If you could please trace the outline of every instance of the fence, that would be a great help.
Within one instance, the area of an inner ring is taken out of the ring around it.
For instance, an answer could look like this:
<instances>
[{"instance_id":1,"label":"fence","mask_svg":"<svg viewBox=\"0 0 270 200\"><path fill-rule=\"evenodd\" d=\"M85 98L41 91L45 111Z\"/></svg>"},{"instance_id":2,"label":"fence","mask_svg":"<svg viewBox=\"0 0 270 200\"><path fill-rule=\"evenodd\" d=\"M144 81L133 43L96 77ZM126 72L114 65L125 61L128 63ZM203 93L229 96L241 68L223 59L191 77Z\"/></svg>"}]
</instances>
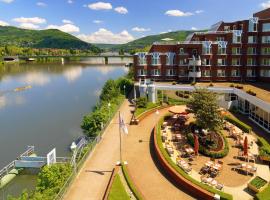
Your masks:
<instances>
[{"instance_id":1,"label":"fence","mask_svg":"<svg viewBox=\"0 0 270 200\"><path fill-rule=\"evenodd\" d=\"M65 183L58 193L54 199L55 200L62 200L64 197L71 184L72 184L74 180L84 163L95 147L98 142L102 139L102 136L106 129L109 125L115 114L119 109L121 106L123 102L122 100L116 109L115 113L112 114L102 130L100 131L94 139L89 142L89 144L84 148L89 148L87 151L79 161L77 164L77 166Z\"/></svg>"}]
</instances>

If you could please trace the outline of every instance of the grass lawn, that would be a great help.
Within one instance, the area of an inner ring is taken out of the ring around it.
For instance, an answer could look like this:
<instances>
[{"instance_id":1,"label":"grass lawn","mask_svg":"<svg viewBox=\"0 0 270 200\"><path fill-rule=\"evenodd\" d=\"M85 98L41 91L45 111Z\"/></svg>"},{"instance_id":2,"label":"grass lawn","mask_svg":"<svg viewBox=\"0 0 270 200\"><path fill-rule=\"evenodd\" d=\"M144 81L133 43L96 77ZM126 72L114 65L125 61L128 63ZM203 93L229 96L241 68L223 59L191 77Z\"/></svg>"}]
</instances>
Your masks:
<instances>
[{"instance_id":1,"label":"grass lawn","mask_svg":"<svg viewBox=\"0 0 270 200\"><path fill-rule=\"evenodd\" d=\"M125 189L122 183L119 175L118 174L116 175L114 180L109 194L109 198L107 199L112 200L128 200L130 199L128 194Z\"/></svg>"},{"instance_id":2,"label":"grass lawn","mask_svg":"<svg viewBox=\"0 0 270 200\"><path fill-rule=\"evenodd\" d=\"M146 107L144 108L137 108L135 114L136 117L143 113L144 112L151 109L159 106L159 105L154 103L148 102Z\"/></svg>"}]
</instances>

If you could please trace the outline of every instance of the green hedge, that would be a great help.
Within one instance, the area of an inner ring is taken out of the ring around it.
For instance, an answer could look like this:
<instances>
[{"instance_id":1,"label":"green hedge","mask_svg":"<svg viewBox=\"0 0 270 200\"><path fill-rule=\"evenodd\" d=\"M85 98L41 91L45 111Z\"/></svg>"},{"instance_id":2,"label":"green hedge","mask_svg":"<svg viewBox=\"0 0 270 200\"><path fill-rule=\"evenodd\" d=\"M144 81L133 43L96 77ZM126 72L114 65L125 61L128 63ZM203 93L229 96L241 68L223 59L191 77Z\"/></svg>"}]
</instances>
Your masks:
<instances>
[{"instance_id":1,"label":"green hedge","mask_svg":"<svg viewBox=\"0 0 270 200\"><path fill-rule=\"evenodd\" d=\"M187 174L172 161L169 155L165 149L163 148L161 136L161 125L164 121L164 119L161 119L158 124L157 131L157 142L160 150L163 156L171 167L175 169L179 174L188 180L200 187L214 194L216 194L220 195L221 199L222 200L232 200L233 198L233 196L231 194L225 193L221 191L214 189L214 188L204 184L194 179L190 176Z\"/></svg>"},{"instance_id":2,"label":"green hedge","mask_svg":"<svg viewBox=\"0 0 270 200\"><path fill-rule=\"evenodd\" d=\"M256 188L259 189L266 185L267 183L267 181L258 176L257 176L249 183L252 185Z\"/></svg>"},{"instance_id":3,"label":"green hedge","mask_svg":"<svg viewBox=\"0 0 270 200\"><path fill-rule=\"evenodd\" d=\"M229 151L229 147L227 139L226 139L222 133L219 133L223 139L223 140L225 144L225 145L224 149L218 152L211 151L203 146L201 145L199 145L199 152L206 156L208 156L214 158L222 158L228 155ZM189 133L187 136L189 144L190 143L193 147L194 145L194 139L193 134Z\"/></svg>"},{"instance_id":4,"label":"green hedge","mask_svg":"<svg viewBox=\"0 0 270 200\"><path fill-rule=\"evenodd\" d=\"M135 112L135 117L137 118L143 113L152 109L156 108L160 106L159 104L155 104L155 103L148 102L145 108L137 108Z\"/></svg>"},{"instance_id":5,"label":"green hedge","mask_svg":"<svg viewBox=\"0 0 270 200\"><path fill-rule=\"evenodd\" d=\"M256 194L255 199L260 200L269 200L270 196L270 185L268 185L263 191Z\"/></svg>"},{"instance_id":6,"label":"green hedge","mask_svg":"<svg viewBox=\"0 0 270 200\"><path fill-rule=\"evenodd\" d=\"M116 174L115 178L114 179L109 193L108 200L130 200L129 196L123 184L119 175L120 174Z\"/></svg>"},{"instance_id":7,"label":"green hedge","mask_svg":"<svg viewBox=\"0 0 270 200\"><path fill-rule=\"evenodd\" d=\"M257 138L257 143L259 147L259 155L261 156L265 156L270 158L270 145L264 138L260 137Z\"/></svg>"},{"instance_id":8,"label":"green hedge","mask_svg":"<svg viewBox=\"0 0 270 200\"><path fill-rule=\"evenodd\" d=\"M139 191L137 190L130 177L127 170L126 166L123 164L122 163L122 168L123 174L128 185L133 194L136 198L138 200L143 200L143 198Z\"/></svg>"},{"instance_id":9,"label":"green hedge","mask_svg":"<svg viewBox=\"0 0 270 200\"><path fill-rule=\"evenodd\" d=\"M231 116L228 116L228 115L224 117L225 120L233 124L245 132L249 133L252 129L250 126L239 120L238 119Z\"/></svg>"}]
</instances>

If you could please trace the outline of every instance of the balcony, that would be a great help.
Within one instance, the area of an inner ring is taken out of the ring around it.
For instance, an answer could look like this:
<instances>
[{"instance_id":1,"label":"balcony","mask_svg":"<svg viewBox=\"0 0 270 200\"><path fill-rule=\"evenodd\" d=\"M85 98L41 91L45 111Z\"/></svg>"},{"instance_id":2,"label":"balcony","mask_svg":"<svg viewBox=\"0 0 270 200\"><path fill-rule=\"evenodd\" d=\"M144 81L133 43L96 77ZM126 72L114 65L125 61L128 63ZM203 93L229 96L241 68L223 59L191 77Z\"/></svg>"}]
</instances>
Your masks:
<instances>
[{"instance_id":1,"label":"balcony","mask_svg":"<svg viewBox=\"0 0 270 200\"><path fill-rule=\"evenodd\" d=\"M191 60L189 60L189 66L201 66L202 64L202 63L201 59L194 59L196 60L193 59Z\"/></svg>"},{"instance_id":2,"label":"balcony","mask_svg":"<svg viewBox=\"0 0 270 200\"><path fill-rule=\"evenodd\" d=\"M194 78L198 78L202 77L201 72L202 71L197 71L199 72L189 72L188 76Z\"/></svg>"}]
</instances>

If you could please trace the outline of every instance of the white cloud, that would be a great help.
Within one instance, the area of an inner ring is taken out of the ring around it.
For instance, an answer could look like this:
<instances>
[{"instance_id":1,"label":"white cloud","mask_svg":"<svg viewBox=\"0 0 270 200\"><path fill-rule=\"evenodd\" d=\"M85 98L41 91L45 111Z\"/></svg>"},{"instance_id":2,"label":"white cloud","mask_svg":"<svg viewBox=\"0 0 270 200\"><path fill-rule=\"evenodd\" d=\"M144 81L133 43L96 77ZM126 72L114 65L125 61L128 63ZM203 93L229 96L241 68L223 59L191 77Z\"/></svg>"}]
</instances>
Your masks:
<instances>
[{"instance_id":1,"label":"white cloud","mask_svg":"<svg viewBox=\"0 0 270 200\"><path fill-rule=\"evenodd\" d=\"M65 24L63 25L59 25L61 26L55 25L51 25L47 26L47 29L56 29L60 30L64 32L71 33L76 33L80 32L80 31L79 27L76 26L72 24Z\"/></svg>"},{"instance_id":2,"label":"white cloud","mask_svg":"<svg viewBox=\"0 0 270 200\"><path fill-rule=\"evenodd\" d=\"M127 14L128 12L128 10L124 7L116 7L114 10L119 13L122 14Z\"/></svg>"},{"instance_id":3,"label":"white cloud","mask_svg":"<svg viewBox=\"0 0 270 200\"><path fill-rule=\"evenodd\" d=\"M195 13L198 14L203 13L205 11L203 10L196 10Z\"/></svg>"},{"instance_id":4,"label":"white cloud","mask_svg":"<svg viewBox=\"0 0 270 200\"><path fill-rule=\"evenodd\" d=\"M98 31L93 33L89 35L81 34L77 36L79 38L87 42L94 43L99 43L116 44L121 44L129 42L135 39L134 38L134 37L125 30L119 33L114 33L106 29L102 28L101 27Z\"/></svg>"},{"instance_id":5,"label":"white cloud","mask_svg":"<svg viewBox=\"0 0 270 200\"><path fill-rule=\"evenodd\" d=\"M195 27L191 27L191 30L195 30L194 31L199 29Z\"/></svg>"},{"instance_id":6,"label":"white cloud","mask_svg":"<svg viewBox=\"0 0 270 200\"><path fill-rule=\"evenodd\" d=\"M42 2L37 2L36 5L42 7L46 7L48 5L46 3Z\"/></svg>"},{"instance_id":7,"label":"white cloud","mask_svg":"<svg viewBox=\"0 0 270 200\"><path fill-rule=\"evenodd\" d=\"M101 20L93 20L93 23L98 24L103 23L103 21Z\"/></svg>"},{"instance_id":8,"label":"white cloud","mask_svg":"<svg viewBox=\"0 0 270 200\"><path fill-rule=\"evenodd\" d=\"M61 21L65 24L72 24L74 23L70 20L64 19Z\"/></svg>"},{"instance_id":9,"label":"white cloud","mask_svg":"<svg viewBox=\"0 0 270 200\"><path fill-rule=\"evenodd\" d=\"M112 5L109 3L101 2L98 2L90 4L89 3L88 8L89 8L93 10L110 10L112 9Z\"/></svg>"},{"instance_id":10,"label":"white cloud","mask_svg":"<svg viewBox=\"0 0 270 200\"><path fill-rule=\"evenodd\" d=\"M28 18L22 17L18 18L14 18L13 21L20 23L27 23L38 24L42 24L46 23L46 19L37 17Z\"/></svg>"},{"instance_id":11,"label":"white cloud","mask_svg":"<svg viewBox=\"0 0 270 200\"><path fill-rule=\"evenodd\" d=\"M73 0L68 0L67 3L72 4L73 2Z\"/></svg>"},{"instance_id":12,"label":"white cloud","mask_svg":"<svg viewBox=\"0 0 270 200\"><path fill-rule=\"evenodd\" d=\"M15 0L0 0L0 2L9 3L11 3Z\"/></svg>"},{"instance_id":13,"label":"white cloud","mask_svg":"<svg viewBox=\"0 0 270 200\"><path fill-rule=\"evenodd\" d=\"M260 4L262 8L267 9L265 8L270 8L270 1L266 1L266 2Z\"/></svg>"},{"instance_id":14,"label":"white cloud","mask_svg":"<svg viewBox=\"0 0 270 200\"><path fill-rule=\"evenodd\" d=\"M34 24L30 23L21 23L19 26L19 27L24 29L28 29L32 30L33 28L33 30L41 28L39 26L39 25Z\"/></svg>"},{"instance_id":15,"label":"white cloud","mask_svg":"<svg viewBox=\"0 0 270 200\"><path fill-rule=\"evenodd\" d=\"M27 74L19 80L22 81L20 82L30 85L35 85L42 86L48 84L50 82L50 78L44 73L38 72L32 72Z\"/></svg>"},{"instance_id":16,"label":"white cloud","mask_svg":"<svg viewBox=\"0 0 270 200\"><path fill-rule=\"evenodd\" d=\"M9 23L8 23L4 21L0 20L0 26L9 26Z\"/></svg>"},{"instance_id":17,"label":"white cloud","mask_svg":"<svg viewBox=\"0 0 270 200\"><path fill-rule=\"evenodd\" d=\"M176 17L182 17L191 16L194 14L190 12L185 12L178 10L169 10L165 12L165 15Z\"/></svg>"},{"instance_id":18,"label":"white cloud","mask_svg":"<svg viewBox=\"0 0 270 200\"><path fill-rule=\"evenodd\" d=\"M131 29L133 30L131 31L138 32L146 32L152 30L149 28L135 27Z\"/></svg>"},{"instance_id":19,"label":"white cloud","mask_svg":"<svg viewBox=\"0 0 270 200\"><path fill-rule=\"evenodd\" d=\"M77 80L82 74L82 68L80 67L74 67L70 68L65 71L64 71L63 75L67 80L69 82L73 82Z\"/></svg>"}]
</instances>

